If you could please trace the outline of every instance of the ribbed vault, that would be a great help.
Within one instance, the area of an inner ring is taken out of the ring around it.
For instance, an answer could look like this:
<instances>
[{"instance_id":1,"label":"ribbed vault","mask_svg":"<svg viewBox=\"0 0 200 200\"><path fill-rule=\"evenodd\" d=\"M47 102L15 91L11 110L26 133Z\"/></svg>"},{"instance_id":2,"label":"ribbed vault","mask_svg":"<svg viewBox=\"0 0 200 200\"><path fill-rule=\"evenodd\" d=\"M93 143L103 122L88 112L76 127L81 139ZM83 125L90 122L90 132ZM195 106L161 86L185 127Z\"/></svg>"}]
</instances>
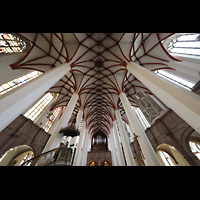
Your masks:
<instances>
[{"instance_id":1,"label":"ribbed vault","mask_svg":"<svg viewBox=\"0 0 200 200\"><path fill-rule=\"evenodd\" d=\"M84 117L87 121L91 136L99 131L109 135L115 108L119 108L123 120L128 123L128 121L118 95L121 91L125 92L132 106L137 106L134 96L137 92L141 92L152 93L143 84L126 69L127 62L131 61L135 62L152 71L159 69L170 69L167 64L171 60L177 60L169 54L161 42L174 34L172 33L98 33L22 33L18 35L24 38L32 44L30 49L23 59L11 65L12 69L33 69L45 72L61 64L66 62L70 63L72 70L61 79L51 88L47 92L57 93L58 97L52 108L52 110L59 106L67 106L68 102L75 91L79 94L79 99L74 110L70 122L76 116L80 108L84 110Z\"/></svg>"}]
</instances>

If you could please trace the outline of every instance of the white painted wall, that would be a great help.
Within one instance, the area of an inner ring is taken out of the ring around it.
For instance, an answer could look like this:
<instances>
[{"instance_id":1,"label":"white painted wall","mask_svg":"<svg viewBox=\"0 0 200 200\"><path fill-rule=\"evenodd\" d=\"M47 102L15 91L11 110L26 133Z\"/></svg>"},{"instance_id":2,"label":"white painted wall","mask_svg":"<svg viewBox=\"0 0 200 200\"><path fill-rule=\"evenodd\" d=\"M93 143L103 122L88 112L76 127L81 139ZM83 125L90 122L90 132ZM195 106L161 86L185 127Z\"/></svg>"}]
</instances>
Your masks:
<instances>
[{"instance_id":1,"label":"white painted wall","mask_svg":"<svg viewBox=\"0 0 200 200\"><path fill-rule=\"evenodd\" d=\"M25 56L26 53L16 53L11 54L0 54L0 85L1 85L7 82L20 77L26 74L33 72L35 70L25 69L21 69L13 70L10 66L10 64L12 64L16 62Z\"/></svg>"}]
</instances>

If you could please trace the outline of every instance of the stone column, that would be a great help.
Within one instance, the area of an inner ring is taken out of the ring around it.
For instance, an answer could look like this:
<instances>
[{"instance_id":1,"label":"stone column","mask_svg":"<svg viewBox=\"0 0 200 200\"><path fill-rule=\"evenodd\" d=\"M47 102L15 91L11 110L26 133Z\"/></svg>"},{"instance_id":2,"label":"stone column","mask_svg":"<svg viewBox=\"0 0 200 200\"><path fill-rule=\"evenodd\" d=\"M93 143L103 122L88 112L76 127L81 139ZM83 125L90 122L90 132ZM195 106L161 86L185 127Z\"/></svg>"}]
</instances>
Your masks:
<instances>
[{"instance_id":1,"label":"stone column","mask_svg":"<svg viewBox=\"0 0 200 200\"><path fill-rule=\"evenodd\" d=\"M135 132L135 134L139 136L138 139L139 142L143 152L147 161L148 165L155 166L159 166L161 165L154 150L143 129L135 113L134 113L129 101L125 94L125 93L122 92L119 96L121 100L122 104L124 108L130 124L132 128Z\"/></svg>"},{"instance_id":2,"label":"stone column","mask_svg":"<svg viewBox=\"0 0 200 200\"><path fill-rule=\"evenodd\" d=\"M113 161L113 166L117 166L118 165L117 161L117 157L115 148L115 144L113 136L113 129L112 131L113 127L111 130L111 134L109 134L110 138L109 136L111 147L112 152L112 156L114 163Z\"/></svg>"},{"instance_id":3,"label":"stone column","mask_svg":"<svg viewBox=\"0 0 200 200\"><path fill-rule=\"evenodd\" d=\"M50 150L55 148L58 147L62 139L63 135L64 134L59 133L61 129L61 128L65 128L67 126L70 119L72 113L77 102L79 95L76 93L74 93L71 98L61 117L61 118L56 126L52 132L52 134L47 143L44 149L43 148L43 153Z\"/></svg>"},{"instance_id":4,"label":"stone column","mask_svg":"<svg viewBox=\"0 0 200 200\"><path fill-rule=\"evenodd\" d=\"M81 157L81 150L84 137L85 133L86 122L87 121L83 120L81 130L79 139L77 147L75 154L74 160L73 162L73 166L79 166Z\"/></svg>"},{"instance_id":5,"label":"stone column","mask_svg":"<svg viewBox=\"0 0 200 200\"><path fill-rule=\"evenodd\" d=\"M78 129L81 123L81 118L82 120L83 113L82 109L79 109L79 111L76 118L76 122L75 127ZM75 147L75 144L77 140L77 137L79 136L74 136L76 137L71 138L73 137L70 137L68 146L70 149L70 145L74 144ZM73 148L74 151L74 147Z\"/></svg>"},{"instance_id":6,"label":"stone column","mask_svg":"<svg viewBox=\"0 0 200 200\"><path fill-rule=\"evenodd\" d=\"M25 84L10 91L0 96L0 132L16 118L28 108L38 99L49 89L56 83L65 75L69 72L71 68L69 63L65 63L52 69Z\"/></svg>"},{"instance_id":7,"label":"stone column","mask_svg":"<svg viewBox=\"0 0 200 200\"><path fill-rule=\"evenodd\" d=\"M76 125L75 125L78 129L81 123L81 120L83 115L83 111L80 107L78 114L77 115L76 121Z\"/></svg>"},{"instance_id":8,"label":"stone column","mask_svg":"<svg viewBox=\"0 0 200 200\"><path fill-rule=\"evenodd\" d=\"M119 110L115 110L115 112L119 128L122 141L124 151L127 163L127 166L135 166L135 163L134 158L132 154L131 147L130 149L130 144L127 133L125 131L122 121L121 116L119 112Z\"/></svg>"},{"instance_id":9,"label":"stone column","mask_svg":"<svg viewBox=\"0 0 200 200\"><path fill-rule=\"evenodd\" d=\"M122 151L119 140L119 135L116 124L115 119L113 122L113 133L114 135L117 148L118 156L119 166L125 166L125 163Z\"/></svg>"},{"instance_id":10,"label":"stone column","mask_svg":"<svg viewBox=\"0 0 200 200\"><path fill-rule=\"evenodd\" d=\"M179 86L164 79L156 74L141 66L136 63L131 62L127 64L127 69L139 80L150 90L165 104L175 112L183 119L192 127L198 132L200 133L200 96Z\"/></svg>"},{"instance_id":11,"label":"stone column","mask_svg":"<svg viewBox=\"0 0 200 200\"><path fill-rule=\"evenodd\" d=\"M86 128L84 140L81 154L81 160L80 164L81 166L85 166L86 164L86 152L88 144L89 139L88 128Z\"/></svg>"}]
</instances>

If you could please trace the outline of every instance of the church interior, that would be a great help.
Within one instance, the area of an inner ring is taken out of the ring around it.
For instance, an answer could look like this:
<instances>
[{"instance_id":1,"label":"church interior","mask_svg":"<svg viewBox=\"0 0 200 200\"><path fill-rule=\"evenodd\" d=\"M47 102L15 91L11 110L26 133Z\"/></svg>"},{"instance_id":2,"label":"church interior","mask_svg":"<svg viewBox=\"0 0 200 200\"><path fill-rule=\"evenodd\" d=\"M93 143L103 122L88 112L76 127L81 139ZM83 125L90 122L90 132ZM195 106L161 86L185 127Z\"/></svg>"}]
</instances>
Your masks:
<instances>
[{"instance_id":1,"label":"church interior","mask_svg":"<svg viewBox=\"0 0 200 200\"><path fill-rule=\"evenodd\" d=\"M0 33L0 166L200 166L200 33L195 33Z\"/></svg>"}]
</instances>

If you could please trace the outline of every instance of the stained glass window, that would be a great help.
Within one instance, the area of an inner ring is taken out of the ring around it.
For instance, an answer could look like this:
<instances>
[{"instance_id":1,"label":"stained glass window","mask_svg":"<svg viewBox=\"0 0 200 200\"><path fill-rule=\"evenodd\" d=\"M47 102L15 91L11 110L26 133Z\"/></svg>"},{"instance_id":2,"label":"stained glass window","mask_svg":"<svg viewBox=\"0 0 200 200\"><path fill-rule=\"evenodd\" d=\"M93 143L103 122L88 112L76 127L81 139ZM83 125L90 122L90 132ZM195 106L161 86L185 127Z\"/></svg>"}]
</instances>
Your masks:
<instances>
[{"instance_id":1,"label":"stained glass window","mask_svg":"<svg viewBox=\"0 0 200 200\"><path fill-rule=\"evenodd\" d=\"M0 86L0 95L1 95L21 85L42 74L43 73L38 71L34 71L30 73L16 79L10 81L1 85Z\"/></svg>"},{"instance_id":2,"label":"stained glass window","mask_svg":"<svg viewBox=\"0 0 200 200\"><path fill-rule=\"evenodd\" d=\"M171 41L168 47L168 51L172 53L186 54L193 55L200 55L200 34L188 34L186 35L182 35L175 38Z\"/></svg>"},{"instance_id":3,"label":"stained glass window","mask_svg":"<svg viewBox=\"0 0 200 200\"><path fill-rule=\"evenodd\" d=\"M32 120L33 122L39 115L46 107L51 101L53 99L53 95L50 93L45 94L32 108L30 108L24 115L24 116Z\"/></svg>"},{"instance_id":4,"label":"stained glass window","mask_svg":"<svg viewBox=\"0 0 200 200\"><path fill-rule=\"evenodd\" d=\"M26 47L26 43L20 38L11 34L4 33L0 33L0 54L11 53L16 52L20 52L24 51Z\"/></svg>"},{"instance_id":5,"label":"stained glass window","mask_svg":"<svg viewBox=\"0 0 200 200\"><path fill-rule=\"evenodd\" d=\"M61 107L57 107L54 111L50 118L49 118L47 122L43 128L46 132L49 132L50 129L56 119L58 115L61 110Z\"/></svg>"}]
</instances>

